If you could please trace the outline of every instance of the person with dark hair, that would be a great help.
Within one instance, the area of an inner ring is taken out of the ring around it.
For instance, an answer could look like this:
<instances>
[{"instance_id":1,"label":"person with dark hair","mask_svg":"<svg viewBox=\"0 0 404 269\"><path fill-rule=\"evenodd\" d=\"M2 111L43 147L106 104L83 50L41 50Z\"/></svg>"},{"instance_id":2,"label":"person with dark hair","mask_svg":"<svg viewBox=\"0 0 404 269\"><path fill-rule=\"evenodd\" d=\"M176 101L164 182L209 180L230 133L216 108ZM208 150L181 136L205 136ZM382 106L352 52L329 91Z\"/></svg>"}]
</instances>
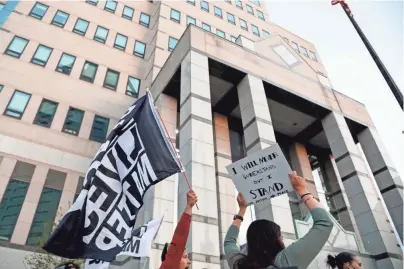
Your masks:
<instances>
[{"instance_id":1,"label":"person with dark hair","mask_svg":"<svg viewBox=\"0 0 404 269\"><path fill-rule=\"evenodd\" d=\"M328 255L327 258L327 263L331 268L346 269L360 269L362 268L362 264L359 259L359 257L348 252L342 252L337 255L338 256Z\"/></svg>"},{"instance_id":2,"label":"person with dark hair","mask_svg":"<svg viewBox=\"0 0 404 269\"><path fill-rule=\"evenodd\" d=\"M237 200L239 207L239 213L234 216L233 222L226 235L224 243L224 249L230 269L257 269L287 267L296 267L300 269L306 269L321 250L330 235L333 225L328 214L324 209L320 207L320 203L306 190L306 180L298 175L293 171L289 175L292 186L310 211L313 218L313 226L306 235L289 246L285 247L282 236L281 227L277 224L271 221L263 219L257 220L251 223L247 231L247 254L242 254L237 246L237 240L241 223L247 207L246 201L241 193L238 195Z\"/></svg>"},{"instance_id":3,"label":"person with dark hair","mask_svg":"<svg viewBox=\"0 0 404 269\"><path fill-rule=\"evenodd\" d=\"M197 197L194 191L190 190L187 194L187 204L183 214L179 222L178 223L171 242L169 246L168 243L166 243L162 252L161 258L162 262L160 269L184 269L189 268L190 264L191 263L185 250L187 240L190 228L191 220L192 208L197 202Z\"/></svg>"},{"instance_id":4,"label":"person with dark hair","mask_svg":"<svg viewBox=\"0 0 404 269\"><path fill-rule=\"evenodd\" d=\"M80 266L77 264L70 261L69 262L65 262L57 266L55 269L80 269Z\"/></svg>"}]
</instances>

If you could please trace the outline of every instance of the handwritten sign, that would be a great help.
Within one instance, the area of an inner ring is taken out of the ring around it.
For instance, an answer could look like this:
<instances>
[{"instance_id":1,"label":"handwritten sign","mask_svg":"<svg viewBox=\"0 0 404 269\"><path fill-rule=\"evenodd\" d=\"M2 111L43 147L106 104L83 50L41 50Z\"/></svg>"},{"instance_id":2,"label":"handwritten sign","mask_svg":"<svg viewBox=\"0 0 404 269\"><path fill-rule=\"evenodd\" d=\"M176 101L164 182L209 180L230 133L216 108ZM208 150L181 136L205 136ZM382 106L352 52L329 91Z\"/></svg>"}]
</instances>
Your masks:
<instances>
[{"instance_id":1,"label":"handwritten sign","mask_svg":"<svg viewBox=\"0 0 404 269\"><path fill-rule=\"evenodd\" d=\"M291 169L278 144L272 146L248 156L226 167L228 172L232 179L238 191L242 193L249 204L254 203L258 203L281 195L293 190L288 175Z\"/></svg>"}]
</instances>

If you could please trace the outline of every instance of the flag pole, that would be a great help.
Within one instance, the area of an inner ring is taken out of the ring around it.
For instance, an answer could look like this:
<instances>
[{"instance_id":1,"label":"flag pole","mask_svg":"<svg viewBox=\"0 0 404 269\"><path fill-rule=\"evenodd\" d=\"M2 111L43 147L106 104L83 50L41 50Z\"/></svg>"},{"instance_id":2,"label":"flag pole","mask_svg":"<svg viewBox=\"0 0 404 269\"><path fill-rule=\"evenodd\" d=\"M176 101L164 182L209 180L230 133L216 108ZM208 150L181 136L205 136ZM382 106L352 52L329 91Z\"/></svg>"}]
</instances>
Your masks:
<instances>
[{"instance_id":1,"label":"flag pole","mask_svg":"<svg viewBox=\"0 0 404 269\"><path fill-rule=\"evenodd\" d=\"M382 74L384 78L402 110L404 110L404 106L403 95L388 71L379 57L367 38L353 17L352 13L347 4L343 1L339 1L339 3L351 22L359 35L364 44L368 50L371 56L375 62L379 70Z\"/></svg>"}]
</instances>

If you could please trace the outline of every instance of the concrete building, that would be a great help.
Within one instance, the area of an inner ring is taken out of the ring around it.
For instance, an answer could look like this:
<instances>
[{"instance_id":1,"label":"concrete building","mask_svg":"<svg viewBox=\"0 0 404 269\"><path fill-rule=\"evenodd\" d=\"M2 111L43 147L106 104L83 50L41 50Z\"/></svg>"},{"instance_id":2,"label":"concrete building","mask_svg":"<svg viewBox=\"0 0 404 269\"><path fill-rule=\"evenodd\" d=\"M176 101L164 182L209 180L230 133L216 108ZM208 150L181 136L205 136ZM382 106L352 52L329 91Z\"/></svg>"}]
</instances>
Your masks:
<instances>
[{"instance_id":1,"label":"concrete building","mask_svg":"<svg viewBox=\"0 0 404 269\"><path fill-rule=\"evenodd\" d=\"M149 88L160 111L171 138L176 143L193 188L199 196L199 211L194 212L188 246L193 268L228 268L223 256L223 238L236 212L235 189L224 167L230 163L276 142L280 144L291 166L306 178L309 190L329 207L335 227L324 249L312 263L310 269L325 268L325 258L328 253L350 251L360 256L365 268L394 269L402 268L403 213L403 184L392 164L364 105L334 90L313 44L272 23L263 2L255 1L107 1L59 1L41 2L0 0L0 148L0 268L25 268L22 261L43 236L49 223L57 222L80 190L82 178L92 158L108 132L131 104ZM149 268L158 268L162 245L170 240L177 221L183 210L187 188L181 174L164 181L148 191L145 205L139 215L138 223L167 214L152 250L153 255L145 265ZM304 235L311 225L311 218L298 198L291 193L250 209L239 239L245 242L245 231L250 221L257 218L272 219L280 225L286 242L290 243ZM139 264L127 257L114 262L111 268L134 268ZM400 238L395 236L393 224Z\"/></svg>"}]
</instances>

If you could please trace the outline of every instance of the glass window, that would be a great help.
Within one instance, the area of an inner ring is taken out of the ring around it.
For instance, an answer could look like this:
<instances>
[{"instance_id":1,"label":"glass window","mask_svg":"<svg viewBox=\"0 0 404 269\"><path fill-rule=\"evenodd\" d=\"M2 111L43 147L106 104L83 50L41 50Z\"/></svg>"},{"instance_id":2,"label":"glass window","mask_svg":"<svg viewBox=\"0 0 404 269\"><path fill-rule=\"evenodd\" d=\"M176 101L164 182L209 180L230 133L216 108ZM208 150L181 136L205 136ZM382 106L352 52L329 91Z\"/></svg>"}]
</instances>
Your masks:
<instances>
[{"instance_id":1,"label":"glass window","mask_svg":"<svg viewBox=\"0 0 404 269\"><path fill-rule=\"evenodd\" d=\"M62 11L58 10L55 15L52 21L52 24L63 28L68 20L69 14Z\"/></svg>"},{"instance_id":2,"label":"glass window","mask_svg":"<svg viewBox=\"0 0 404 269\"><path fill-rule=\"evenodd\" d=\"M254 15L254 13L253 9L250 5L246 4L247 12L250 14Z\"/></svg>"},{"instance_id":3,"label":"glass window","mask_svg":"<svg viewBox=\"0 0 404 269\"><path fill-rule=\"evenodd\" d=\"M288 43L289 43L289 39L285 37L284 36L284 40Z\"/></svg>"},{"instance_id":4,"label":"glass window","mask_svg":"<svg viewBox=\"0 0 404 269\"><path fill-rule=\"evenodd\" d=\"M107 69L107 70L103 86L106 88L113 90L116 90L118 84L119 78L120 73L116 71L109 69Z\"/></svg>"},{"instance_id":5,"label":"glass window","mask_svg":"<svg viewBox=\"0 0 404 269\"><path fill-rule=\"evenodd\" d=\"M97 42L105 43L108 35L109 30L101 26L98 26L96 32L94 36L94 40L99 41Z\"/></svg>"},{"instance_id":6,"label":"glass window","mask_svg":"<svg viewBox=\"0 0 404 269\"><path fill-rule=\"evenodd\" d=\"M310 51L310 55L313 60L318 61L318 59L315 53L316 52Z\"/></svg>"},{"instance_id":7,"label":"glass window","mask_svg":"<svg viewBox=\"0 0 404 269\"><path fill-rule=\"evenodd\" d=\"M196 20L193 18L189 16L187 16L187 26L188 24L192 24L196 25Z\"/></svg>"},{"instance_id":8,"label":"glass window","mask_svg":"<svg viewBox=\"0 0 404 269\"><path fill-rule=\"evenodd\" d=\"M301 49L304 56L309 57L308 53L306 48L301 46Z\"/></svg>"},{"instance_id":9,"label":"glass window","mask_svg":"<svg viewBox=\"0 0 404 269\"><path fill-rule=\"evenodd\" d=\"M248 0L251 2L259 6L260 6L260 4L259 0Z\"/></svg>"},{"instance_id":10,"label":"glass window","mask_svg":"<svg viewBox=\"0 0 404 269\"><path fill-rule=\"evenodd\" d=\"M115 13L116 8L117 6L117 2L112 0L108 0L106 3L104 10L105 8L105 10L110 12Z\"/></svg>"},{"instance_id":11,"label":"glass window","mask_svg":"<svg viewBox=\"0 0 404 269\"><path fill-rule=\"evenodd\" d=\"M173 21L180 23L181 13L179 11L172 9L171 10L170 19Z\"/></svg>"},{"instance_id":12,"label":"glass window","mask_svg":"<svg viewBox=\"0 0 404 269\"><path fill-rule=\"evenodd\" d=\"M144 13L141 13L140 18L140 19L139 23L144 26L149 27L150 21L150 16Z\"/></svg>"},{"instance_id":13,"label":"glass window","mask_svg":"<svg viewBox=\"0 0 404 269\"><path fill-rule=\"evenodd\" d=\"M266 38L270 36L269 32L268 32L264 30L263 31L263 37Z\"/></svg>"},{"instance_id":14,"label":"glass window","mask_svg":"<svg viewBox=\"0 0 404 269\"><path fill-rule=\"evenodd\" d=\"M127 36L117 33L114 45L114 47L123 51L125 51L126 46L128 38Z\"/></svg>"},{"instance_id":15,"label":"glass window","mask_svg":"<svg viewBox=\"0 0 404 269\"><path fill-rule=\"evenodd\" d=\"M4 87L4 85L0 84L0 93Z\"/></svg>"},{"instance_id":16,"label":"glass window","mask_svg":"<svg viewBox=\"0 0 404 269\"><path fill-rule=\"evenodd\" d=\"M16 118L20 119L21 118L30 99L31 95L27 93L16 90L13 95L4 113L6 115Z\"/></svg>"},{"instance_id":17,"label":"glass window","mask_svg":"<svg viewBox=\"0 0 404 269\"><path fill-rule=\"evenodd\" d=\"M209 6L208 2L202 0L200 3L201 5L201 9L202 9L209 12Z\"/></svg>"},{"instance_id":18,"label":"glass window","mask_svg":"<svg viewBox=\"0 0 404 269\"><path fill-rule=\"evenodd\" d=\"M297 52L299 52L299 48L297 44L298 43L296 43L292 41L291 43L293 43L291 45L293 49Z\"/></svg>"},{"instance_id":19,"label":"glass window","mask_svg":"<svg viewBox=\"0 0 404 269\"><path fill-rule=\"evenodd\" d=\"M86 2L95 6L98 4L98 0L87 0Z\"/></svg>"},{"instance_id":20,"label":"glass window","mask_svg":"<svg viewBox=\"0 0 404 269\"><path fill-rule=\"evenodd\" d=\"M34 125L35 124L45 127L50 127L57 109L58 103L44 99L43 99L35 117L34 121Z\"/></svg>"},{"instance_id":21,"label":"glass window","mask_svg":"<svg viewBox=\"0 0 404 269\"><path fill-rule=\"evenodd\" d=\"M134 77L129 76L127 85L126 94L130 96L137 97L138 97L139 90L140 86L140 80Z\"/></svg>"},{"instance_id":22,"label":"glass window","mask_svg":"<svg viewBox=\"0 0 404 269\"><path fill-rule=\"evenodd\" d=\"M61 57L57 66L56 71L59 72L69 75L70 75L71 72L75 61L76 59L76 57L65 53L63 53Z\"/></svg>"},{"instance_id":23,"label":"glass window","mask_svg":"<svg viewBox=\"0 0 404 269\"><path fill-rule=\"evenodd\" d=\"M236 6L241 9L243 9L242 4L243 3L239 0L235 0Z\"/></svg>"},{"instance_id":24,"label":"glass window","mask_svg":"<svg viewBox=\"0 0 404 269\"><path fill-rule=\"evenodd\" d=\"M244 20L240 18L240 20L239 18L241 28L242 28L248 31L248 27L246 21L244 21Z\"/></svg>"},{"instance_id":25,"label":"glass window","mask_svg":"<svg viewBox=\"0 0 404 269\"><path fill-rule=\"evenodd\" d=\"M219 7L214 7L214 12L215 16L222 18L222 9L218 8Z\"/></svg>"},{"instance_id":26,"label":"glass window","mask_svg":"<svg viewBox=\"0 0 404 269\"><path fill-rule=\"evenodd\" d=\"M76 189L76 193L74 199L75 200L76 200L80 193L83 188L84 181L84 177L79 177L78 183Z\"/></svg>"},{"instance_id":27,"label":"glass window","mask_svg":"<svg viewBox=\"0 0 404 269\"><path fill-rule=\"evenodd\" d=\"M84 115L84 112L78 109L71 107L70 107L65 120L62 131L77 136L79 132Z\"/></svg>"},{"instance_id":28,"label":"glass window","mask_svg":"<svg viewBox=\"0 0 404 269\"><path fill-rule=\"evenodd\" d=\"M86 61L83 67L80 77L81 80L85 80L85 81L93 83L95 78L98 67L98 65L88 61Z\"/></svg>"},{"instance_id":29,"label":"glass window","mask_svg":"<svg viewBox=\"0 0 404 269\"><path fill-rule=\"evenodd\" d=\"M225 2L229 3L230 4L231 4L231 0L225 0Z\"/></svg>"},{"instance_id":30,"label":"glass window","mask_svg":"<svg viewBox=\"0 0 404 269\"><path fill-rule=\"evenodd\" d=\"M223 38L226 38L225 33L222 31L218 29L217 28L216 33L217 35Z\"/></svg>"},{"instance_id":31,"label":"glass window","mask_svg":"<svg viewBox=\"0 0 404 269\"><path fill-rule=\"evenodd\" d=\"M202 24L202 28L207 31L211 31L211 26L207 24L203 23Z\"/></svg>"},{"instance_id":32,"label":"glass window","mask_svg":"<svg viewBox=\"0 0 404 269\"><path fill-rule=\"evenodd\" d=\"M26 39L16 36L12 39L12 40L4 53L11 56L18 58L20 57L29 41Z\"/></svg>"},{"instance_id":33,"label":"glass window","mask_svg":"<svg viewBox=\"0 0 404 269\"><path fill-rule=\"evenodd\" d=\"M31 64L32 63L39 65L43 67L47 64L47 62L53 50L53 49L43 45L39 45L36 51L31 60Z\"/></svg>"},{"instance_id":34,"label":"glass window","mask_svg":"<svg viewBox=\"0 0 404 269\"><path fill-rule=\"evenodd\" d=\"M228 22L235 25L235 18L233 14L229 13L227 13L227 16Z\"/></svg>"},{"instance_id":35,"label":"glass window","mask_svg":"<svg viewBox=\"0 0 404 269\"><path fill-rule=\"evenodd\" d=\"M194 5L195 5L195 0L187 0L188 3Z\"/></svg>"},{"instance_id":36,"label":"glass window","mask_svg":"<svg viewBox=\"0 0 404 269\"><path fill-rule=\"evenodd\" d=\"M91 131L90 136L90 140L91 140L102 143L105 141L108 129L109 123L109 119L96 115L95 115Z\"/></svg>"},{"instance_id":37,"label":"glass window","mask_svg":"<svg viewBox=\"0 0 404 269\"><path fill-rule=\"evenodd\" d=\"M146 44L142 42L138 41L135 41L134 50L134 55L139 57L144 58L145 54Z\"/></svg>"},{"instance_id":38,"label":"glass window","mask_svg":"<svg viewBox=\"0 0 404 269\"><path fill-rule=\"evenodd\" d=\"M251 25L253 34L259 36L260 36L260 33L258 27L252 24Z\"/></svg>"},{"instance_id":39,"label":"glass window","mask_svg":"<svg viewBox=\"0 0 404 269\"><path fill-rule=\"evenodd\" d=\"M257 10L258 17L261 19L265 21L265 19L264 15L261 11Z\"/></svg>"},{"instance_id":40,"label":"glass window","mask_svg":"<svg viewBox=\"0 0 404 269\"><path fill-rule=\"evenodd\" d=\"M88 21L84 20L79 18L79 20L78 18L74 27L73 32L84 36L87 30L89 23Z\"/></svg>"},{"instance_id":41,"label":"glass window","mask_svg":"<svg viewBox=\"0 0 404 269\"><path fill-rule=\"evenodd\" d=\"M173 51L178 42L178 39L171 37L169 37L168 46L168 51Z\"/></svg>"},{"instance_id":42,"label":"glass window","mask_svg":"<svg viewBox=\"0 0 404 269\"><path fill-rule=\"evenodd\" d=\"M1 3L0 4L0 11L4 8L5 4ZM1 241L1 237L0 239Z\"/></svg>"},{"instance_id":43,"label":"glass window","mask_svg":"<svg viewBox=\"0 0 404 269\"><path fill-rule=\"evenodd\" d=\"M122 12L122 17L123 17L129 20L132 20L134 13L134 9L130 7L126 6L124 6L123 13Z\"/></svg>"},{"instance_id":44,"label":"glass window","mask_svg":"<svg viewBox=\"0 0 404 269\"><path fill-rule=\"evenodd\" d=\"M237 38L233 36L229 37L231 38L231 41L235 43Z\"/></svg>"},{"instance_id":45,"label":"glass window","mask_svg":"<svg viewBox=\"0 0 404 269\"><path fill-rule=\"evenodd\" d=\"M32 9L29 14L29 16L36 18L40 20L41 20L47 11L49 7L48 6L41 3L37 2Z\"/></svg>"}]
</instances>

